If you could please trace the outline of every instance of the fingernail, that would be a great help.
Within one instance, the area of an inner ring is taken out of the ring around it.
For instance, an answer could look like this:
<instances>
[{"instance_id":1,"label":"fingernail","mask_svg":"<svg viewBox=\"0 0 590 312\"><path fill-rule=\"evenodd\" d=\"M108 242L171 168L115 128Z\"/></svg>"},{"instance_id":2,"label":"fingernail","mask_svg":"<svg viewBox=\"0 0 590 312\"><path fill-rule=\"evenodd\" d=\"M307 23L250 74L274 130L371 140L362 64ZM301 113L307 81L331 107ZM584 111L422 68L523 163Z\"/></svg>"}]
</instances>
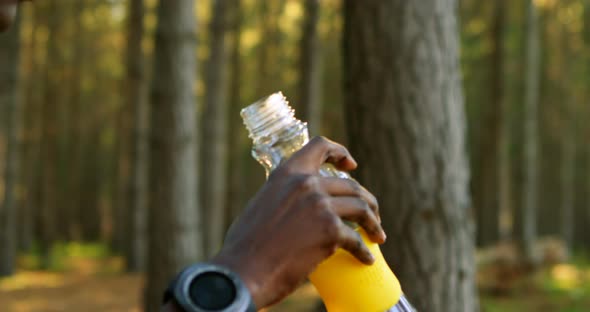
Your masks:
<instances>
[{"instance_id":1,"label":"fingernail","mask_svg":"<svg viewBox=\"0 0 590 312\"><path fill-rule=\"evenodd\" d=\"M382 241L385 242L387 238L387 237L386 233L382 230L381 233Z\"/></svg>"}]
</instances>

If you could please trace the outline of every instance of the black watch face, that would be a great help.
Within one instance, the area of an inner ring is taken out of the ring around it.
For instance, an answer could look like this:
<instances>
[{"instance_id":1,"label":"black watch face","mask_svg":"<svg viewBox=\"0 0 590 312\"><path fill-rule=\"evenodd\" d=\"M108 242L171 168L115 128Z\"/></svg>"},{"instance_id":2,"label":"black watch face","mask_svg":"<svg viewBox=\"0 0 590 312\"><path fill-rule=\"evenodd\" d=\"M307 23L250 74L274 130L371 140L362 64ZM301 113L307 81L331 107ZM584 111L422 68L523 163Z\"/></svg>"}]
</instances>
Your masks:
<instances>
[{"instance_id":1,"label":"black watch face","mask_svg":"<svg viewBox=\"0 0 590 312\"><path fill-rule=\"evenodd\" d=\"M221 310L230 306L236 298L236 289L232 280L227 276L218 272L206 272L197 276L191 283L189 287L189 296L198 307L208 310Z\"/></svg>"}]
</instances>

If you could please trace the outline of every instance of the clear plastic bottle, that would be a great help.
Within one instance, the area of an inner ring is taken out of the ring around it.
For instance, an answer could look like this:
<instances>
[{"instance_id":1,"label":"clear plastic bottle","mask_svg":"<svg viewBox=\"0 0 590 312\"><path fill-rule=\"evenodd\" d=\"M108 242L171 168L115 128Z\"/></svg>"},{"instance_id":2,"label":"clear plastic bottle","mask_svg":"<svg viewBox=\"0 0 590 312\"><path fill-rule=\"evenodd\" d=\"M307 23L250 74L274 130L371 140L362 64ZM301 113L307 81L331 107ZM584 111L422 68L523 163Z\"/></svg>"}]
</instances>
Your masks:
<instances>
[{"instance_id":1,"label":"clear plastic bottle","mask_svg":"<svg viewBox=\"0 0 590 312\"><path fill-rule=\"evenodd\" d=\"M385 261L378 245L370 241L364 231L359 227L352 224L361 236L376 260L372 266L363 264L347 252L341 249L337 250L333 255L320 264L317 268L309 277L321 296L329 312L350 312L415 311L402 294L401 287L397 279ZM242 110L241 115L253 141L252 156L265 168L267 176L281 163L306 144L309 140L307 124L295 118L295 112L289 105L282 93L278 92L262 99ZM324 176L333 176L348 179L352 178L346 173L336 170L332 165L326 164L320 170L320 174Z\"/></svg>"}]
</instances>

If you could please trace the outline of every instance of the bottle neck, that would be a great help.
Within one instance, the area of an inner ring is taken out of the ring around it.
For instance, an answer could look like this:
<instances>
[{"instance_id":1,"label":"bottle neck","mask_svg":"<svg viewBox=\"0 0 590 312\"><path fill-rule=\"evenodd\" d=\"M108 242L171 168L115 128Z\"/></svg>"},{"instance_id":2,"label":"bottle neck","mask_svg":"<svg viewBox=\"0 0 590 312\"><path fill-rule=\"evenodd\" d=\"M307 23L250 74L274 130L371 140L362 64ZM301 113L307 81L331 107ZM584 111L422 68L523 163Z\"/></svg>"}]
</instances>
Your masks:
<instances>
[{"instance_id":1,"label":"bottle neck","mask_svg":"<svg viewBox=\"0 0 590 312\"><path fill-rule=\"evenodd\" d=\"M279 139L273 144L254 144L252 151L252 156L265 168L267 176L279 165L307 143L309 139L307 127L298 135L286 140Z\"/></svg>"},{"instance_id":2,"label":"bottle neck","mask_svg":"<svg viewBox=\"0 0 590 312\"><path fill-rule=\"evenodd\" d=\"M252 155L266 170L267 176L273 170L283 161L287 159L295 152L305 145L309 140L307 124L294 117L294 111L288 104L281 92L277 92L252 104L241 111L241 115L245 125L249 132L249 136L253 141Z\"/></svg>"}]
</instances>

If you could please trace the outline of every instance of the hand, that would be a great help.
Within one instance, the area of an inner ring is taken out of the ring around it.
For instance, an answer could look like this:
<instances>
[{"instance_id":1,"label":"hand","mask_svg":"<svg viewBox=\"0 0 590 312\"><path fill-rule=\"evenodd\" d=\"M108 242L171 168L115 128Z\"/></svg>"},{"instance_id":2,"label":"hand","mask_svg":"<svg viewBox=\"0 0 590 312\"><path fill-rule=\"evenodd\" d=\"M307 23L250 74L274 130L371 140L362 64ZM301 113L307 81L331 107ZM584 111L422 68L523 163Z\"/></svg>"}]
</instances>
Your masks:
<instances>
[{"instance_id":1,"label":"hand","mask_svg":"<svg viewBox=\"0 0 590 312\"><path fill-rule=\"evenodd\" d=\"M339 247L348 251L363 263L370 264L375 260L356 231L343 223L342 219L355 222L365 229L371 239L379 244L385 242L385 236L378 217L378 205L375 197L355 181L346 179L321 177L318 173L320 166L326 162L335 165L337 169L347 171L356 168L356 163L344 147L324 138L317 137L310 142L274 171L264 185L249 203L242 214L231 227L222 249L212 262L224 265L238 273L249 289L257 307L262 308L279 301L296 289L321 261L333 254Z\"/></svg>"}]
</instances>

